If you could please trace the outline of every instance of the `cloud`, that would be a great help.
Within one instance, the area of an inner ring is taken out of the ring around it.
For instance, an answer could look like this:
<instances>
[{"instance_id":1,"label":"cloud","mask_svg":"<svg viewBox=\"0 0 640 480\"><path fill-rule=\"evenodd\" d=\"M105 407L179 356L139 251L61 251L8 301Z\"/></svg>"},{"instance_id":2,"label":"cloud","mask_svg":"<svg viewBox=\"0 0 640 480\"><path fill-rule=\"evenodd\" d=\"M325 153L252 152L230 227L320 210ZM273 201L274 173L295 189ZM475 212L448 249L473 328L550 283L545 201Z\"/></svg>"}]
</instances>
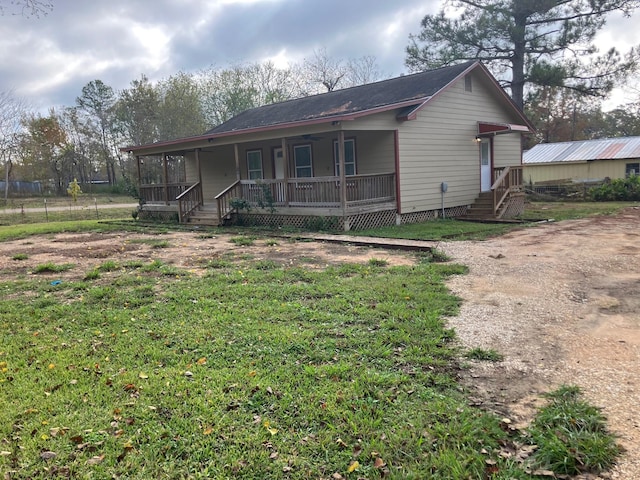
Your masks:
<instances>
[{"instance_id":1,"label":"cloud","mask_svg":"<svg viewBox=\"0 0 640 480\"><path fill-rule=\"evenodd\" d=\"M31 100L39 108L73 104L83 85L97 78L117 89L126 88L133 79L144 73L152 80L158 80L180 71L195 71L212 66L224 67L232 64L277 59L279 65L299 62L324 47L331 57L345 59L371 55L377 58L382 70L389 74L403 73L404 48L409 32L417 30L423 15L437 8L438 0L405 0L400 6L392 2L365 0L157 0L152 3L126 0L94 0L87 2L56 0L52 12L42 17L0 16L3 33L0 43L0 91L10 90Z\"/></svg>"},{"instance_id":2,"label":"cloud","mask_svg":"<svg viewBox=\"0 0 640 480\"><path fill-rule=\"evenodd\" d=\"M83 86L91 80L99 79L117 90L127 88L132 80L144 73L153 82L181 71L192 72L214 66L223 68L236 63L257 62L272 59L280 66L313 57L314 50L325 49L331 58L344 59L375 56L383 74L398 75L404 72L405 49L410 33L418 33L423 15L438 12L441 0L404 0L400 2L385 0L155 0L151 2L131 0L53 0L54 8L48 15L38 18L7 15L0 16L0 91L10 90L30 100L40 110L62 105L73 105ZM633 45L635 32L632 20L613 15L609 22L610 33L604 32L598 38L600 45Z\"/></svg>"}]
</instances>

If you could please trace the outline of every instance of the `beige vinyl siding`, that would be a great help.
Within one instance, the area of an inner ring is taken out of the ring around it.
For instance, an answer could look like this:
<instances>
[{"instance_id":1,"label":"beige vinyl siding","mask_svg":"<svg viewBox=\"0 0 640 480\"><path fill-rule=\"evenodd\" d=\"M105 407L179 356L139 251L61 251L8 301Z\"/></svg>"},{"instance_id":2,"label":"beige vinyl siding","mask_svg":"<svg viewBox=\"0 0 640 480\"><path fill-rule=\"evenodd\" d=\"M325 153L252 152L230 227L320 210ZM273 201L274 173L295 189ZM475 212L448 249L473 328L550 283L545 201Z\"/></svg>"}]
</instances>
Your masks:
<instances>
[{"instance_id":1,"label":"beige vinyl siding","mask_svg":"<svg viewBox=\"0 0 640 480\"><path fill-rule=\"evenodd\" d=\"M395 154L394 131L363 131L353 135L351 131L345 134L347 138L356 137L356 162L357 174L366 174L387 173L395 171Z\"/></svg>"},{"instance_id":2,"label":"beige vinyl siding","mask_svg":"<svg viewBox=\"0 0 640 480\"><path fill-rule=\"evenodd\" d=\"M494 167L496 168L516 165L520 165L522 161L522 139L520 134L513 133L511 134L506 134L496 135L494 138Z\"/></svg>"},{"instance_id":3,"label":"beige vinyl siding","mask_svg":"<svg viewBox=\"0 0 640 480\"><path fill-rule=\"evenodd\" d=\"M613 160L596 160L584 162L531 165L525 165L524 170L524 182L531 183L566 180L570 179L575 181L596 180L601 180L607 177L613 179L625 177L626 167L626 163L640 163L640 159L617 159Z\"/></svg>"},{"instance_id":4,"label":"beige vinyl siding","mask_svg":"<svg viewBox=\"0 0 640 480\"><path fill-rule=\"evenodd\" d=\"M236 181L235 172L235 164L233 146L228 146L217 148L215 152L204 151L200 152L200 158L202 177L202 182L204 201L205 204L214 202L215 196ZM196 183L198 176L196 168L195 154L193 152L186 154L186 176L189 183Z\"/></svg>"},{"instance_id":5,"label":"beige vinyl siding","mask_svg":"<svg viewBox=\"0 0 640 480\"><path fill-rule=\"evenodd\" d=\"M472 76L473 92L465 91L464 79L459 80L431 100L418 113L416 120L403 122L399 130L401 213L441 208L441 182L447 182L449 191L445 194L445 208L471 204L480 192L479 144L475 141L478 121L509 123L516 121L482 82L477 74ZM521 164L520 133L496 136L494 140L494 166L517 165Z\"/></svg>"}]
</instances>

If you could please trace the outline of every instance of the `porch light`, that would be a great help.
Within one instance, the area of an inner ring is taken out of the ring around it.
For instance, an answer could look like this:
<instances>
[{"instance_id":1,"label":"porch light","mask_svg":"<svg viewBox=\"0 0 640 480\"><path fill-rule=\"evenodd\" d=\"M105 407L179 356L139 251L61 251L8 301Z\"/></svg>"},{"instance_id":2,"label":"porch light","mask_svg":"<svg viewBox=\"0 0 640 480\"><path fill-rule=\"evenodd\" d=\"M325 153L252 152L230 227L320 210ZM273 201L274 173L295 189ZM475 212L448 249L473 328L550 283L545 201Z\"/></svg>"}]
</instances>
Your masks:
<instances>
[{"instance_id":1,"label":"porch light","mask_svg":"<svg viewBox=\"0 0 640 480\"><path fill-rule=\"evenodd\" d=\"M476 136L475 139L476 142L480 143L482 140L480 136Z\"/></svg>"}]
</instances>

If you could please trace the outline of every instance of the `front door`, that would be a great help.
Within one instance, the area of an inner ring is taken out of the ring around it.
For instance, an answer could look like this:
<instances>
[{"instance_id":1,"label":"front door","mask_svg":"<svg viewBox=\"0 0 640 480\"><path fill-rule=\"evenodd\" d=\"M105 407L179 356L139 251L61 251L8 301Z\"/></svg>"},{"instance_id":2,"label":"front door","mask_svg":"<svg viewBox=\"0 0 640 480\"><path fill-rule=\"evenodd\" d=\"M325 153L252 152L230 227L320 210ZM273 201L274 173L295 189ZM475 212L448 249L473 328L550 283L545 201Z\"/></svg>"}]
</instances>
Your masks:
<instances>
[{"instance_id":1,"label":"front door","mask_svg":"<svg viewBox=\"0 0 640 480\"><path fill-rule=\"evenodd\" d=\"M480 144L480 167L481 187L481 191L484 192L491 190L492 179L491 156L491 142L489 138L482 138Z\"/></svg>"}]
</instances>

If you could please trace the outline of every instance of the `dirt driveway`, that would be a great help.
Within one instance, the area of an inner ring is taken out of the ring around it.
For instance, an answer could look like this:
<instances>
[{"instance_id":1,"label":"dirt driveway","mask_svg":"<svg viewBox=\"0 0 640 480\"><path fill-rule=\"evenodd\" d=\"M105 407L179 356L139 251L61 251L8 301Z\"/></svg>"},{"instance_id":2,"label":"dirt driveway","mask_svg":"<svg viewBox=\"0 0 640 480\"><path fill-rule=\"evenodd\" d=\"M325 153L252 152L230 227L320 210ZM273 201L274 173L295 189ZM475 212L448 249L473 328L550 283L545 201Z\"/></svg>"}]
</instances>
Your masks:
<instances>
[{"instance_id":1,"label":"dirt driveway","mask_svg":"<svg viewBox=\"0 0 640 480\"><path fill-rule=\"evenodd\" d=\"M610 478L640 479L640 208L625 209L620 215L554 223L507 234L499 238L481 242L451 242L441 246L455 261L470 266L470 275L454 277L449 284L453 291L465 300L459 316L449 320L464 343L471 347L494 348L505 355L504 363L475 363L464 379L476 394L476 402L521 422L529 420L533 407L540 403L540 393L547 392L562 384L579 385L590 401L600 406L627 452Z\"/></svg>"},{"instance_id":2,"label":"dirt driveway","mask_svg":"<svg viewBox=\"0 0 640 480\"><path fill-rule=\"evenodd\" d=\"M542 393L547 392L564 383L580 385L591 402L603 408L627 453L609 478L624 479L640 478L640 239L640 208L631 208L616 216L546 224L482 242L448 242L438 245L456 261L470 266L470 274L451 278L449 287L465 300L460 315L448 320L464 344L497 350L505 355L503 363L474 363L463 379L472 390L475 403L521 422L528 420ZM390 264L413 264L415 256L405 253L326 243L258 239L250 246L233 244L229 235L211 236L185 232L155 236L136 233L61 234L0 243L0 281L28 275L36 266L47 262L73 263L75 267L63 273L48 274L52 280L80 279L88 272L106 261L158 260L200 275L212 259L252 262L268 260L284 264L320 268L338 262L365 262L372 258L383 259ZM14 255L22 253L29 258L14 261Z\"/></svg>"}]
</instances>

